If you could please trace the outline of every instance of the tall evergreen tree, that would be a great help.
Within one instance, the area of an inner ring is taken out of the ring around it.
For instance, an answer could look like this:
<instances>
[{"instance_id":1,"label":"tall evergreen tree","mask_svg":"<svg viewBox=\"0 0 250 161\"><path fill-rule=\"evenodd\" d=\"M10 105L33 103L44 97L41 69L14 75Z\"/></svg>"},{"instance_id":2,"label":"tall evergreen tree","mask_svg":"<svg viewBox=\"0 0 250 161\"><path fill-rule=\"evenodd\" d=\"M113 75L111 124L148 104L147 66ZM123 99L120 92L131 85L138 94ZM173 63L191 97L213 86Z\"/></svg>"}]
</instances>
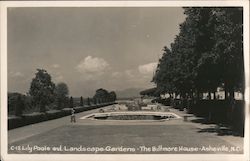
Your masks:
<instances>
[{"instance_id":1,"label":"tall evergreen tree","mask_svg":"<svg viewBox=\"0 0 250 161\"><path fill-rule=\"evenodd\" d=\"M74 108L74 104L73 97L71 95L69 102L69 108Z\"/></svg>"},{"instance_id":2,"label":"tall evergreen tree","mask_svg":"<svg viewBox=\"0 0 250 161\"><path fill-rule=\"evenodd\" d=\"M68 87L66 83L60 83L56 85L55 91L56 97L57 109L61 109L66 107L67 103L68 96L69 92Z\"/></svg>"},{"instance_id":3,"label":"tall evergreen tree","mask_svg":"<svg viewBox=\"0 0 250 161\"><path fill-rule=\"evenodd\" d=\"M83 106L83 97L81 95L80 100L80 106Z\"/></svg>"}]
</instances>

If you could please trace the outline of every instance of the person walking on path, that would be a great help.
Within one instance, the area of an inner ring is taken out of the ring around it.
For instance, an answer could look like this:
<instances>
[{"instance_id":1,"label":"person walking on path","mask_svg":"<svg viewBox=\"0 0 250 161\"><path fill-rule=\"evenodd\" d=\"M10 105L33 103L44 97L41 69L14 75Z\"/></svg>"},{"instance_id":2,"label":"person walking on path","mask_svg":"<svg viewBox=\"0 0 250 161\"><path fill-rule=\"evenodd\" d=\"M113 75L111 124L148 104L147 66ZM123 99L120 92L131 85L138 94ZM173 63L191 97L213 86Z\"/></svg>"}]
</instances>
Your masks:
<instances>
[{"instance_id":1,"label":"person walking on path","mask_svg":"<svg viewBox=\"0 0 250 161\"><path fill-rule=\"evenodd\" d=\"M75 113L75 109L73 107L71 110L71 124L72 122L75 123L76 122Z\"/></svg>"}]
</instances>

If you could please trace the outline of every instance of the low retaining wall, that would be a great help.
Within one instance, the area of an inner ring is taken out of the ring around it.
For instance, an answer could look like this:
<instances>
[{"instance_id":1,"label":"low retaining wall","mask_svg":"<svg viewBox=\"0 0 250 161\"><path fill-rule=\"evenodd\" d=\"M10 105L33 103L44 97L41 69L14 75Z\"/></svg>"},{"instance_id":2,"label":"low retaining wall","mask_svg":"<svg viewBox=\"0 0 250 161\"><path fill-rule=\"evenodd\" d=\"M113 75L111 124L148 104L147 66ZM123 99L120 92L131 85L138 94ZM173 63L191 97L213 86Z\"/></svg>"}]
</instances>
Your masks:
<instances>
[{"instance_id":1,"label":"low retaining wall","mask_svg":"<svg viewBox=\"0 0 250 161\"><path fill-rule=\"evenodd\" d=\"M41 122L59 118L70 115L71 113L71 109L69 108L65 108L61 110L54 110L48 111L45 113L40 113L24 114L23 116L19 117L15 116L11 117L8 118L8 130L24 126ZM117 104L114 102L110 103L100 104L87 106L79 107L75 107L75 113L77 113L85 111L103 107L114 104Z\"/></svg>"}]
</instances>

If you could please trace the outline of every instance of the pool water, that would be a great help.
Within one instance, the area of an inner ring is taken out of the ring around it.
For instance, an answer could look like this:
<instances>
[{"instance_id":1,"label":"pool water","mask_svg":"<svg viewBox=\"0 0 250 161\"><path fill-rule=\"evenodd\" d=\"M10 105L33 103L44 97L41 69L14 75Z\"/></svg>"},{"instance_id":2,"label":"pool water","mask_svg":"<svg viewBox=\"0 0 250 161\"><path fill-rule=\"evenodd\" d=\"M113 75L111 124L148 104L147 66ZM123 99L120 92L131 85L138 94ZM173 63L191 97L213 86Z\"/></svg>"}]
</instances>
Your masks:
<instances>
[{"instance_id":1,"label":"pool water","mask_svg":"<svg viewBox=\"0 0 250 161\"><path fill-rule=\"evenodd\" d=\"M167 112L111 112L107 113L94 113L89 115L82 118L80 119L85 119L102 120L167 120L180 118L179 116L173 113Z\"/></svg>"}]
</instances>

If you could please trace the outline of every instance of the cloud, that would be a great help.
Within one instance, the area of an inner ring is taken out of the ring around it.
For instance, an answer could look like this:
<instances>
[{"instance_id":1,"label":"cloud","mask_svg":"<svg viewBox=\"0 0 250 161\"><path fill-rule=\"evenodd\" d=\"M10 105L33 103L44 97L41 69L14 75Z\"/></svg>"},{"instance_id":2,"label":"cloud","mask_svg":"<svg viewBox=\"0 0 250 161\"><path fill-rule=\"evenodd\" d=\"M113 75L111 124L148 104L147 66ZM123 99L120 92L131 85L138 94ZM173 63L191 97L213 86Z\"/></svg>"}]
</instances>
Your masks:
<instances>
[{"instance_id":1,"label":"cloud","mask_svg":"<svg viewBox=\"0 0 250 161\"><path fill-rule=\"evenodd\" d=\"M57 75L55 78L56 81L62 81L64 77L61 75Z\"/></svg>"},{"instance_id":2,"label":"cloud","mask_svg":"<svg viewBox=\"0 0 250 161\"><path fill-rule=\"evenodd\" d=\"M134 71L130 69L126 70L125 71L125 75L129 78L134 78Z\"/></svg>"},{"instance_id":3,"label":"cloud","mask_svg":"<svg viewBox=\"0 0 250 161\"><path fill-rule=\"evenodd\" d=\"M52 67L55 68L59 68L61 66L58 64L53 64Z\"/></svg>"},{"instance_id":4,"label":"cloud","mask_svg":"<svg viewBox=\"0 0 250 161\"><path fill-rule=\"evenodd\" d=\"M10 76L13 77L24 77L24 74L20 72L10 72Z\"/></svg>"},{"instance_id":5,"label":"cloud","mask_svg":"<svg viewBox=\"0 0 250 161\"><path fill-rule=\"evenodd\" d=\"M99 73L105 71L109 66L109 65L104 59L96 57L88 56L84 58L76 67L77 70L82 73Z\"/></svg>"},{"instance_id":6,"label":"cloud","mask_svg":"<svg viewBox=\"0 0 250 161\"><path fill-rule=\"evenodd\" d=\"M153 73L155 70L157 66L157 62L153 62L151 63L150 63L142 65L139 66L138 69L141 74L153 74Z\"/></svg>"},{"instance_id":7,"label":"cloud","mask_svg":"<svg viewBox=\"0 0 250 161\"><path fill-rule=\"evenodd\" d=\"M122 77L123 74L120 72L113 72L111 76L115 78L119 78Z\"/></svg>"},{"instance_id":8,"label":"cloud","mask_svg":"<svg viewBox=\"0 0 250 161\"><path fill-rule=\"evenodd\" d=\"M109 63L102 58L95 57L89 56L88 56L81 60L80 62L76 67L77 71L81 73L82 73L82 77L81 75L82 80L96 80L100 78L100 76L103 76L105 72L109 70L110 68L110 67Z\"/></svg>"}]
</instances>

